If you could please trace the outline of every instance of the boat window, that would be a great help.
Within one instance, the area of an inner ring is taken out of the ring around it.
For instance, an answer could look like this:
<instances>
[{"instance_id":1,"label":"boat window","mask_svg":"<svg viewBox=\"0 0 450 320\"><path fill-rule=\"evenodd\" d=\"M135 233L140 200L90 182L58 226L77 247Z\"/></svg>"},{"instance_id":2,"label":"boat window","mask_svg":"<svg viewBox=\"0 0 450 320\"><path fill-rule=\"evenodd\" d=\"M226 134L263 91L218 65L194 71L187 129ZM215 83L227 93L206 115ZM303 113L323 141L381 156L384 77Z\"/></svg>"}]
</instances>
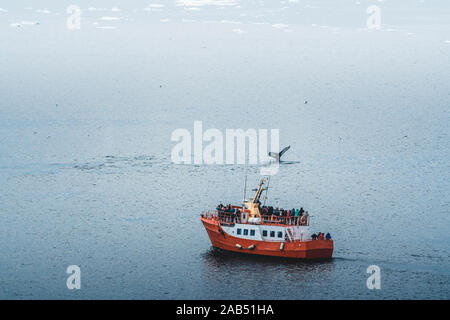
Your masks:
<instances>
[{"instance_id":1,"label":"boat window","mask_svg":"<svg viewBox=\"0 0 450 320\"><path fill-rule=\"evenodd\" d=\"M282 233L280 230L278 233L278 238L282 238Z\"/></svg>"},{"instance_id":2,"label":"boat window","mask_svg":"<svg viewBox=\"0 0 450 320\"><path fill-rule=\"evenodd\" d=\"M241 228L238 228L237 230L237 234L240 235L241 235L241 230L242 232Z\"/></svg>"},{"instance_id":3,"label":"boat window","mask_svg":"<svg viewBox=\"0 0 450 320\"><path fill-rule=\"evenodd\" d=\"M275 231L271 231L270 233L270 237L275 237Z\"/></svg>"},{"instance_id":4,"label":"boat window","mask_svg":"<svg viewBox=\"0 0 450 320\"><path fill-rule=\"evenodd\" d=\"M244 229L244 235L248 235L248 229Z\"/></svg>"},{"instance_id":5,"label":"boat window","mask_svg":"<svg viewBox=\"0 0 450 320\"><path fill-rule=\"evenodd\" d=\"M263 230L263 236L266 237L268 233L267 234L267 230Z\"/></svg>"},{"instance_id":6,"label":"boat window","mask_svg":"<svg viewBox=\"0 0 450 320\"><path fill-rule=\"evenodd\" d=\"M251 229L253 230L250 230L250 236L255 236L255 230Z\"/></svg>"}]
</instances>

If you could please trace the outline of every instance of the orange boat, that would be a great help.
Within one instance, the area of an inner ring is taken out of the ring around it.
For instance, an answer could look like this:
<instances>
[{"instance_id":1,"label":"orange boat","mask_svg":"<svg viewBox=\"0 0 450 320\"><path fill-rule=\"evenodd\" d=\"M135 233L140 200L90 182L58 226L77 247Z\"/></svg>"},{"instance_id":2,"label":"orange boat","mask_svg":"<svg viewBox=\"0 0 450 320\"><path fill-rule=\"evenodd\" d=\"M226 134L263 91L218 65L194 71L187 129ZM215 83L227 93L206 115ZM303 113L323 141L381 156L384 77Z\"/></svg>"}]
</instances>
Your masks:
<instances>
[{"instance_id":1,"label":"orange boat","mask_svg":"<svg viewBox=\"0 0 450 320\"><path fill-rule=\"evenodd\" d=\"M201 220L207 232L213 246L227 251L240 252L250 254L280 257L306 259L324 259L332 257L333 249L333 241L329 235L325 238L322 233L317 239L316 235L311 236L309 228L310 218L308 211L296 216L292 215L279 214L275 212L268 211L266 206L261 207L260 199L263 192L268 190L262 187L268 179L262 178L254 196L247 201L241 206L229 206L225 209L211 210L201 213Z\"/></svg>"}]
</instances>

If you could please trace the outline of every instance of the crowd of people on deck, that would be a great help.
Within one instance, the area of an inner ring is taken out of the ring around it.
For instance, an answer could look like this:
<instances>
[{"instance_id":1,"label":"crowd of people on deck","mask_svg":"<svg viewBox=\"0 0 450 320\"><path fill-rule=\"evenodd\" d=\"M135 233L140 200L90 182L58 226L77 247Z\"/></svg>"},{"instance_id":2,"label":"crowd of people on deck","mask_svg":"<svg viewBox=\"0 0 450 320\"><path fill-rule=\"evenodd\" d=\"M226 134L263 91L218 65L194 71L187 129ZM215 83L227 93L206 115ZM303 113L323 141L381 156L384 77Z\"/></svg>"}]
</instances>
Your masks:
<instances>
[{"instance_id":1,"label":"crowd of people on deck","mask_svg":"<svg viewBox=\"0 0 450 320\"><path fill-rule=\"evenodd\" d=\"M309 213L302 208L298 209L292 208L293 209L286 210L282 208L274 208L271 206L263 206L260 208L260 212L263 218L264 222L269 222L285 224L290 225L305 225L308 223L308 219Z\"/></svg>"},{"instance_id":2,"label":"crowd of people on deck","mask_svg":"<svg viewBox=\"0 0 450 320\"><path fill-rule=\"evenodd\" d=\"M299 209L292 208L294 209L285 210L282 208L274 208L271 206L260 206L260 212L264 222L267 223L276 223L292 225L302 225L310 223L308 219L309 215L302 207ZM241 223L241 211L239 208L235 208L230 204L225 206L221 202L216 208L218 212L219 218L221 220L232 223ZM331 236L329 232L325 235L322 231L311 235L312 240L331 240Z\"/></svg>"},{"instance_id":3,"label":"crowd of people on deck","mask_svg":"<svg viewBox=\"0 0 450 320\"><path fill-rule=\"evenodd\" d=\"M263 206L258 209L260 209L260 213L264 223L284 224L289 225L307 225L309 221L308 222L309 213L302 208L298 209L293 208L293 209L286 210L282 208L275 208L271 206ZM227 222L240 222L241 217L239 208L235 208L230 204L227 205L219 204L216 208L221 219L228 220Z\"/></svg>"},{"instance_id":4,"label":"crowd of people on deck","mask_svg":"<svg viewBox=\"0 0 450 320\"><path fill-rule=\"evenodd\" d=\"M241 221L241 211L237 208L233 208L231 204L229 204L225 206L221 203L215 208L218 212L219 218L220 220L224 220L227 222L240 223Z\"/></svg>"},{"instance_id":5,"label":"crowd of people on deck","mask_svg":"<svg viewBox=\"0 0 450 320\"><path fill-rule=\"evenodd\" d=\"M311 235L312 240L322 240L326 239L327 240L331 240L331 236L330 233L327 233L326 235L322 232L318 232L316 235L315 233Z\"/></svg>"}]
</instances>

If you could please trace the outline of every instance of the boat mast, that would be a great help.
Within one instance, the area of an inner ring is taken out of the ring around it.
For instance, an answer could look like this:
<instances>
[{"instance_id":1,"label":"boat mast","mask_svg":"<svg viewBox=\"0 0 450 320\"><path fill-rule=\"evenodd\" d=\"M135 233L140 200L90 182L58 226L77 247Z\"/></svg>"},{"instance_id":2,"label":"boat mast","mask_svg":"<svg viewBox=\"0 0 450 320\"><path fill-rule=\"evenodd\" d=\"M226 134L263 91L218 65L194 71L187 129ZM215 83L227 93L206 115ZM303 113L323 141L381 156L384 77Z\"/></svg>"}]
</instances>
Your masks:
<instances>
[{"instance_id":1,"label":"boat mast","mask_svg":"<svg viewBox=\"0 0 450 320\"><path fill-rule=\"evenodd\" d=\"M266 193L265 194L263 206L265 206L266 201L267 199L267 195L269 187L270 180L270 176L268 176L267 181L267 187L265 189Z\"/></svg>"},{"instance_id":2,"label":"boat mast","mask_svg":"<svg viewBox=\"0 0 450 320\"><path fill-rule=\"evenodd\" d=\"M266 189L263 189L263 185L265 181L265 178L262 178L260 182L257 190L256 191L255 195L252 199L252 203L258 203L260 199L262 192Z\"/></svg>"},{"instance_id":3,"label":"boat mast","mask_svg":"<svg viewBox=\"0 0 450 320\"><path fill-rule=\"evenodd\" d=\"M245 206L246 193L247 177L247 167L246 165L245 174L244 190L243 195L243 210Z\"/></svg>"},{"instance_id":4,"label":"boat mast","mask_svg":"<svg viewBox=\"0 0 450 320\"><path fill-rule=\"evenodd\" d=\"M265 182L265 178L262 178L257 189L255 194L253 198L250 198L248 202L244 202L247 209L249 209L249 219L252 218L257 218L261 219L261 215L259 209L260 203L259 201L263 191L264 191L263 185Z\"/></svg>"}]
</instances>

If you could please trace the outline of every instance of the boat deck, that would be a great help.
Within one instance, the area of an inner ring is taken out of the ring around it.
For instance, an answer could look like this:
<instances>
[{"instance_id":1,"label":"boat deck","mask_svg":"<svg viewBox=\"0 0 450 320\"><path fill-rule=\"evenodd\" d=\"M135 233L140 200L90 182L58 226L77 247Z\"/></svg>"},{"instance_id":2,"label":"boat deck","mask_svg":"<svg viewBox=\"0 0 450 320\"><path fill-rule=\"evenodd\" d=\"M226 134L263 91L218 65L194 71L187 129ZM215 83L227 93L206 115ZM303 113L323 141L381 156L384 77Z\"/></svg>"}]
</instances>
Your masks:
<instances>
[{"instance_id":1,"label":"boat deck","mask_svg":"<svg viewBox=\"0 0 450 320\"><path fill-rule=\"evenodd\" d=\"M208 219L219 221L223 225L232 225L236 223L245 224L255 224L251 222L245 221L242 220L240 215L235 212L230 212L214 210L210 210L202 212L201 217ZM262 214L261 216L262 220L257 224L260 225L273 225L289 227L292 226L309 226L309 219L305 219L303 223L300 216L296 217L285 217L274 215L266 215ZM233 206L234 209L242 210L242 207Z\"/></svg>"}]
</instances>

